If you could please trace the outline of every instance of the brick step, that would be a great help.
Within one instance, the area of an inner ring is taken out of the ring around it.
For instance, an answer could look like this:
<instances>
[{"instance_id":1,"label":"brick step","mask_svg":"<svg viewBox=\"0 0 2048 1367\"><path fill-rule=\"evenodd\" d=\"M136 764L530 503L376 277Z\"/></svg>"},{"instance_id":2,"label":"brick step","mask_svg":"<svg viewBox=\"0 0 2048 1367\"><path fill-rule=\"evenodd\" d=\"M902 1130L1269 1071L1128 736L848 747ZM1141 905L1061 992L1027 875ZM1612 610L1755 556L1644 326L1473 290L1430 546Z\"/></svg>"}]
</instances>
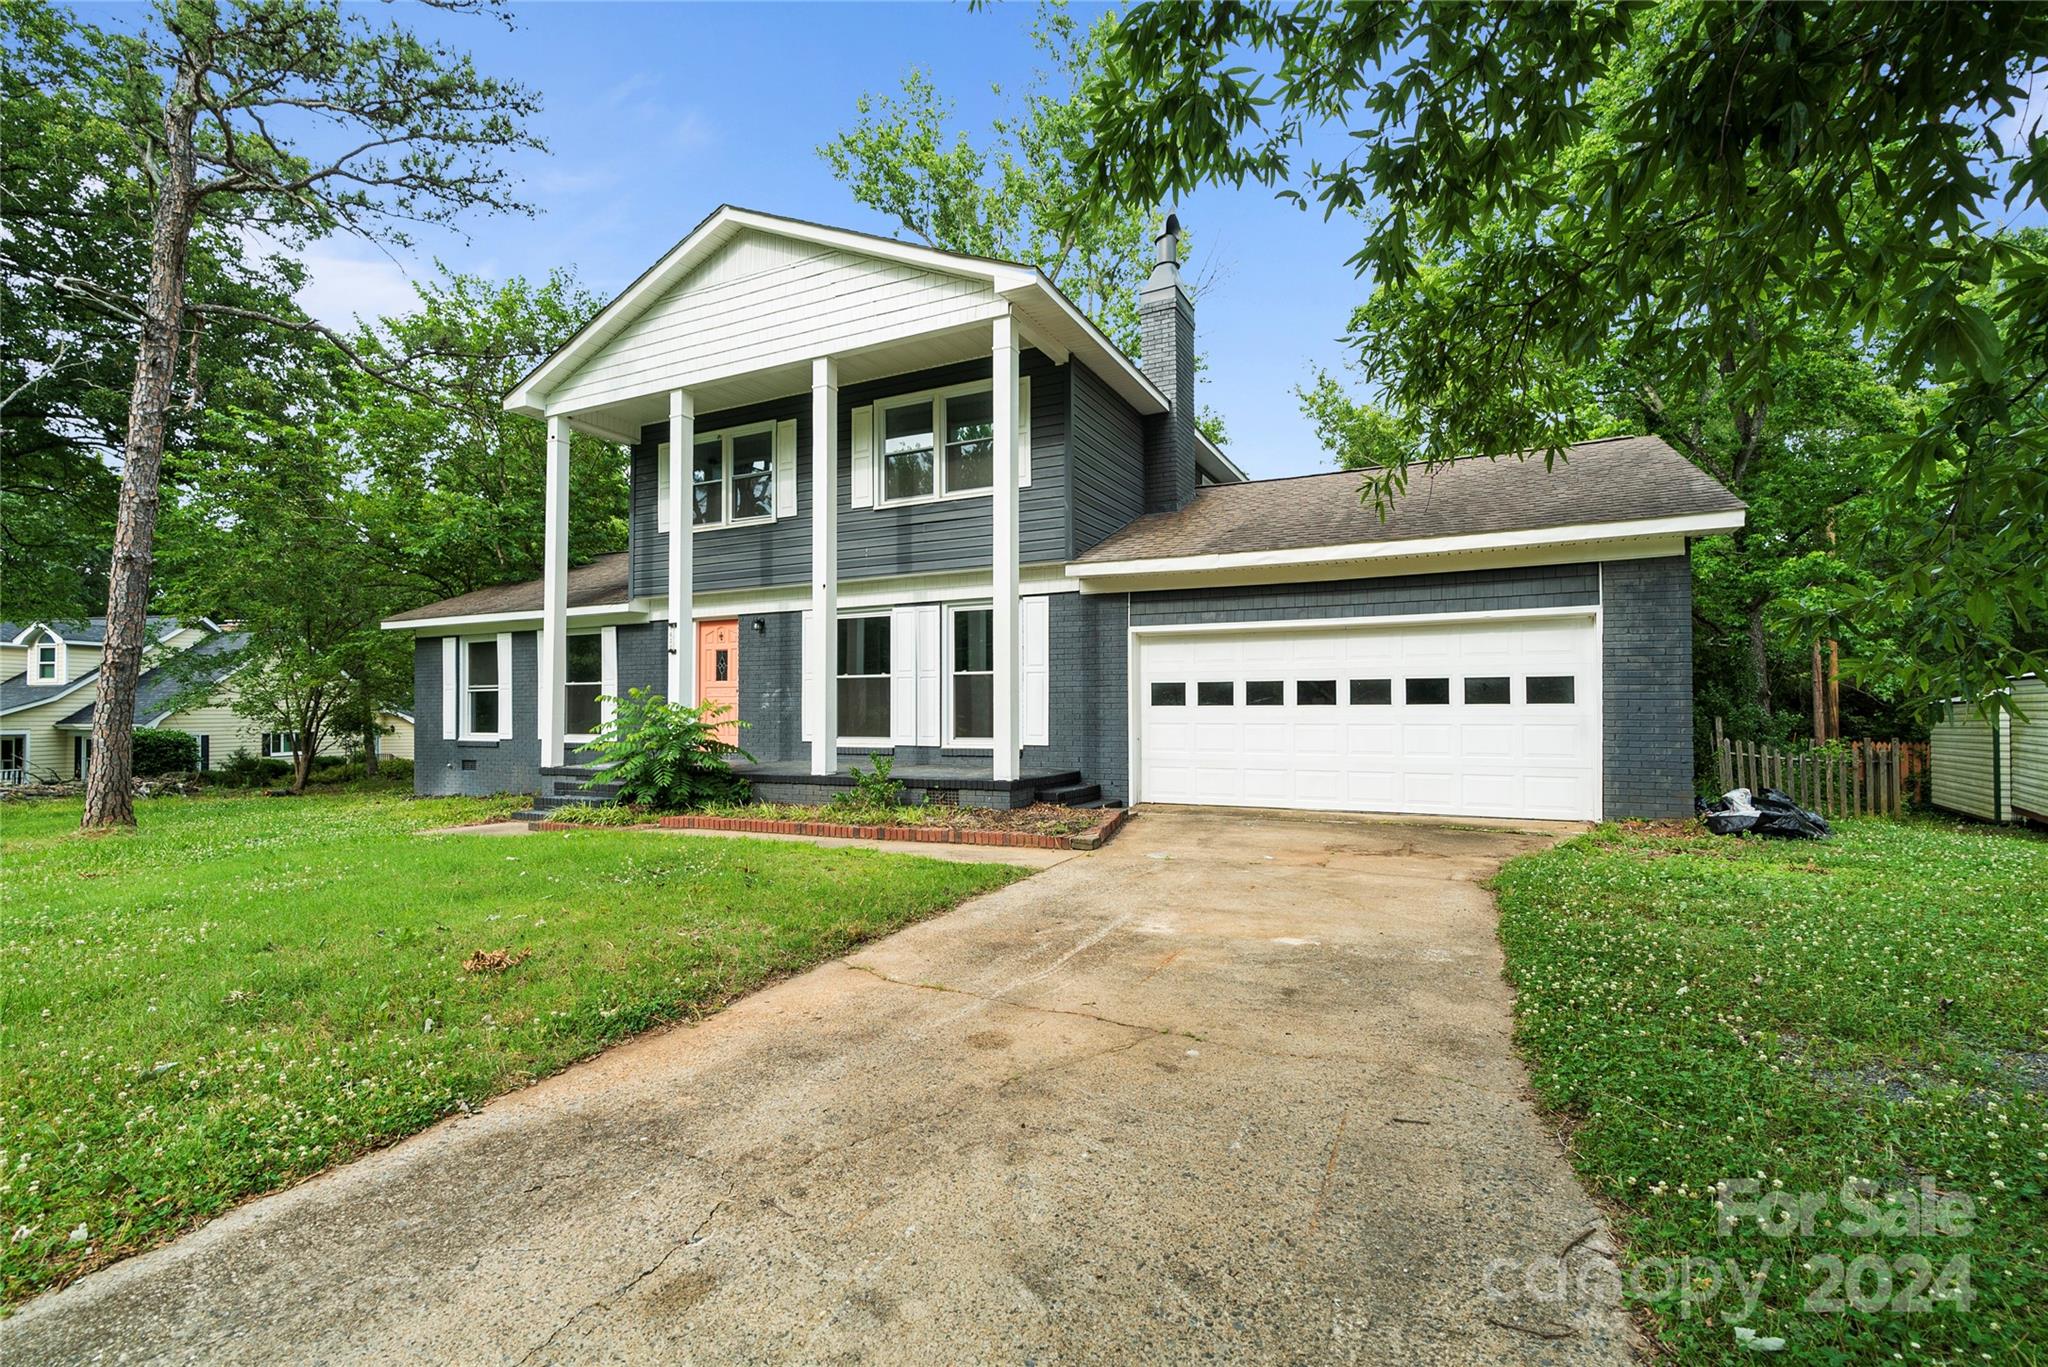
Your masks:
<instances>
[{"instance_id":1,"label":"brick step","mask_svg":"<svg viewBox=\"0 0 2048 1367\"><path fill-rule=\"evenodd\" d=\"M1075 782L1063 786L1037 789L1035 796L1037 801L1055 805L1079 808L1102 806L1100 784Z\"/></svg>"},{"instance_id":2,"label":"brick step","mask_svg":"<svg viewBox=\"0 0 2048 1367\"><path fill-rule=\"evenodd\" d=\"M609 798L586 793L541 794L534 800L534 809L544 811L564 807L592 807L608 805Z\"/></svg>"}]
</instances>

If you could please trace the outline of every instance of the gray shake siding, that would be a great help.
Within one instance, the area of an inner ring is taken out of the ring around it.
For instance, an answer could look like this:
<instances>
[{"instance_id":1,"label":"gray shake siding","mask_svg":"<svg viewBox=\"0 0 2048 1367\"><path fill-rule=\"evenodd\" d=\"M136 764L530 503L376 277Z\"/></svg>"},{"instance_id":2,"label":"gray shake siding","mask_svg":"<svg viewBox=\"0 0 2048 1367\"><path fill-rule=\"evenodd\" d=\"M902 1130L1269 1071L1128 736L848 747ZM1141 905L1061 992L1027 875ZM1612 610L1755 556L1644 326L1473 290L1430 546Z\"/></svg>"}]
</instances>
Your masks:
<instances>
[{"instance_id":1,"label":"gray shake siding","mask_svg":"<svg viewBox=\"0 0 2048 1367\"><path fill-rule=\"evenodd\" d=\"M1540 607L1591 606L1599 601L1598 565L1576 565L1430 574L1323 583L1244 586L1131 594L1132 626L1155 626L1400 615L1440 612L1481 612Z\"/></svg>"},{"instance_id":2,"label":"gray shake siding","mask_svg":"<svg viewBox=\"0 0 2048 1367\"><path fill-rule=\"evenodd\" d=\"M1689 556L1605 562L1601 565L1603 612L1603 666L1604 801L1606 817L1683 817L1691 814L1694 793L1692 695L1692 636Z\"/></svg>"},{"instance_id":3,"label":"gray shake siding","mask_svg":"<svg viewBox=\"0 0 2048 1367\"><path fill-rule=\"evenodd\" d=\"M840 393L839 567L841 580L982 568L992 563L992 500L981 496L894 507L851 507L851 436L853 411L878 399L987 378L991 364L978 361L847 386ZM697 415L700 433L767 420L796 419L798 460L795 513L764 523L695 532L692 577L698 592L808 583L811 526L810 395L804 393L742 408ZM1069 424L1068 371L1035 351L1024 352L1019 371L1031 379L1032 483L1020 493L1020 547L1025 563L1057 563L1070 557L1067 437ZM630 592L639 597L666 593L668 535L657 529L657 446L667 438L665 423L646 427L632 457ZM1107 387L1092 381L1100 396L1090 400L1091 448L1098 462L1115 458L1102 448L1118 429L1102 404L1120 406L1133 434L1136 418Z\"/></svg>"}]
</instances>

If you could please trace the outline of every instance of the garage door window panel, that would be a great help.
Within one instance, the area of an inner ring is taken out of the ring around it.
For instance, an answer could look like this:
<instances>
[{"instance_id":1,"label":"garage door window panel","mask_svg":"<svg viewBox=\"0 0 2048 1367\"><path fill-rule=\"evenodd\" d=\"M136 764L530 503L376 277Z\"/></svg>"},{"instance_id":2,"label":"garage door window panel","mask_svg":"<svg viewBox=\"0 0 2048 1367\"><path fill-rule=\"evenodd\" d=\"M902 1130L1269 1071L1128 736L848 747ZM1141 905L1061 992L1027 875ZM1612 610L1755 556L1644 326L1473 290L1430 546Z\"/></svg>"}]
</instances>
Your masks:
<instances>
[{"instance_id":1,"label":"garage door window panel","mask_svg":"<svg viewBox=\"0 0 2048 1367\"><path fill-rule=\"evenodd\" d=\"M1526 701L1532 705L1569 705L1575 703L1575 675L1531 676L1526 680Z\"/></svg>"},{"instance_id":2,"label":"garage door window panel","mask_svg":"<svg viewBox=\"0 0 2048 1367\"><path fill-rule=\"evenodd\" d=\"M1150 691L1150 699L1153 706L1166 706L1178 707L1186 705L1186 684L1182 682L1153 682Z\"/></svg>"},{"instance_id":3,"label":"garage door window panel","mask_svg":"<svg viewBox=\"0 0 2048 1367\"><path fill-rule=\"evenodd\" d=\"M1335 706L1337 697L1336 680L1302 680L1296 684L1296 703L1301 706Z\"/></svg>"},{"instance_id":4,"label":"garage door window panel","mask_svg":"<svg viewBox=\"0 0 2048 1367\"><path fill-rule=\"evenodd\" d=\"M1231 706L1235 704L1235 682L1204 681L1197 684L1197 704L1204 707Z\"/></svg>"},{"instance_id":5,"label":"garage door window panel","mask_svg":"<svg viewBox=\"0 0 2048 1367\"><path fill-rule=\"evenodd\" d=\"M1449 678L1411 678L1406 680L1405 700L1408 705L1448 705L1450 698Z\"/></svg>"},{"instance_id":6,"label":"garage door window panel","mask_svg":"<svg viewBox=\"0 0 2048 1367\"><path fill-rule=\"evenodd\" d=\"M1247 682L1245 702L1249 706L1280 706L1284 700L1284 682L1255 680Z\"/></svg>"},{"instance_id":7,"label":"garage door window panel","mask_svg":"<svg viewBox=\"0 0 2048 1367\"><path fill-rule=\"evenodd\" d=\"M1383 706L1392 704L1392 680L1382 679L1352 679L1349 684L1349 700L1353 706Z\"/></svg>"},{"instance_id":8,"label":"garage door window panel","mask_svg":"<svg viewBox=\"0 0 2048 1367\"><path fill-rule=\"evenodd\" d=\"M1510 700L1510 679L1506 676L1477 676L1464 679L1464 702L1468 705L1507 705Z\"/></svg>"}]
</instances>

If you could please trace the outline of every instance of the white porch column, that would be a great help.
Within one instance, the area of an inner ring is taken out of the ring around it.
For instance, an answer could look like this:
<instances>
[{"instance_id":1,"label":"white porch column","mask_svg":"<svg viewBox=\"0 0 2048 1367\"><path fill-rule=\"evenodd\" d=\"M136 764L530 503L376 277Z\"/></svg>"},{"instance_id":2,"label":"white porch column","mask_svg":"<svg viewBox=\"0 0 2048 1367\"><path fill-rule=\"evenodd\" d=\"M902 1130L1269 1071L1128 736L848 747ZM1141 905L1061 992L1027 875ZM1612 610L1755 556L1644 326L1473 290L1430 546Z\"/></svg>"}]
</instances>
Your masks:
<instances>
[{"instance_id":1,"label":"white porch column","mask_svg":"<svg viewBox=\"0 0 2048 1367\"><path fill-rule=\"evenodd\" d=\"M838 723L836 696L837 586L837 435L838 383L836 361L820 357L813 364L811 432L811 491L813 516L811 554L812 592L811 635L806 647L813 665L808 683L811 694L804 702L815 723L812 738L812 773L821 775L835 772Z\"/></svg>"},{"instance_id":2,"label":"white porch column","mask_svg":"<svg viewBox=\"0 0 2048 1367\"><path fill-rule=\"evenodd\" d=\"M685 390L675 390L670 393L669 438L670 457L669 528L667 569L670 634L666 694L668 701L693 705L697 700L697 656L693 618L693 541L694 509L693 486L694 400Z\"/></svg>"},{"instance_id":3,"label":"white porch column","mask_svg":"<svg viewBox=\"0 0 2048 1367\"><path fill-rule=\"evenodd\" d=\"M1014 316L1007 312L994 320L992 338L993 384L993 673L993 777L998 780L1016 779L1020 773L1019 644L1019 595L1020 573L1018 464L1016 445L1018 430L1019 355Z\"/></svg>"},{"instance_id":4,"label":"white porch column","mask_svg":"<svg viewBox=\"0 0 2048 1367\"><path fill-rule=\"evenodd\" d=\"M563 687L566 670L566 629L568 558L568 511L571 433L566 418L552 415L548 420L544 498L545 517L542 622L538 654L538 725L542 766L558 766L564 763Z\"/></svg>"}]
</instances>

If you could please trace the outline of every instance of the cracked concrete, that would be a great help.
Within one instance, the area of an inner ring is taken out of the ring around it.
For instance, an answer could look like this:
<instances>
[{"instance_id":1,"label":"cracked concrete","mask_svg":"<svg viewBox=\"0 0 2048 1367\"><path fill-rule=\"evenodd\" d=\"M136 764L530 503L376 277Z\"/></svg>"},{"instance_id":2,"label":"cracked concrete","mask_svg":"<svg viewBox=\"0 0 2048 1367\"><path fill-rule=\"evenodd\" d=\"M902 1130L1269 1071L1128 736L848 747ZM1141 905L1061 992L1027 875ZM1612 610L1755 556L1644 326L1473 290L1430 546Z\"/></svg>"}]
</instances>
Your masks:
<instances>
[{"instance_id":1,"label":"cracked concrete","mask_svg":"<svg viewBox=\"0 0 2048 1367\"><path fill-rule=\"evenodd\" d=\"M1603 1224L1525 1098L1484 880L1505 856L1546 843L1555 832L1150 809L1110 845L739 1002L701 1024L650 1036L289 1192L244 1206L172 1245L98 1273L0 1323L0 1358L10 1361L351 1361L412 1358L467 1362L1225 1359L1445 1363L1626 1361L1635 1346L1623 1314L1587 1295L1554 1302L1528 1288L1601 1281L1613 1255Z\"/></svg>"}]
</instances>

